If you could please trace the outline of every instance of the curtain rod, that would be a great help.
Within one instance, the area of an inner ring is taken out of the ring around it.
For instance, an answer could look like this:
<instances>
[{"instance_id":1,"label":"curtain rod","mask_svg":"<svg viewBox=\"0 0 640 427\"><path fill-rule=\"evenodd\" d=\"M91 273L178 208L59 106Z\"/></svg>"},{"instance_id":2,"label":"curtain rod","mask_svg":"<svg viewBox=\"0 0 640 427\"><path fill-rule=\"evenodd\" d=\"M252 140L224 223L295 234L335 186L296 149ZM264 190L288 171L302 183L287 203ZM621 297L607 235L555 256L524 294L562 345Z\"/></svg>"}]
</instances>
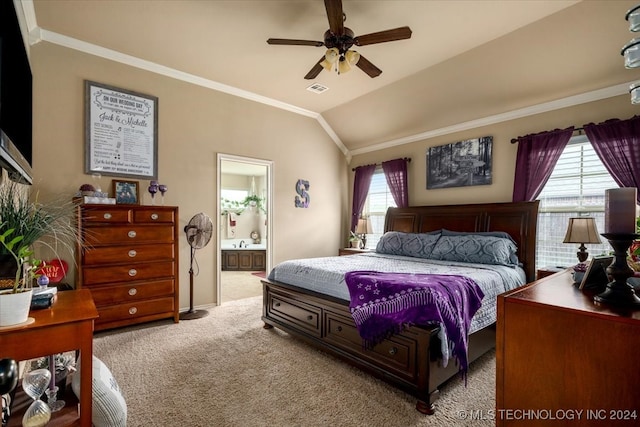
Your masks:
<instances>
[{"instance_id":1,"label":"curtain rod","mask_svg":"<svg viewBox=\"0 0 640 427\"><path fill-rule=\"evenodd\" d=\"M404 157L403 159L402 157L402 160L406 160L407 162L411 162L411 158ZM374 165L378 166L382 164L380 163L375 163ZM354 171L358 168L352 168L352 171Z\"/></svg>"},{"instance_id":2,"label":"curtain rod","mask_svg":"<svg viewBox=\"0 0 640 427\"><path fill-rule=\"evenodd\" d=\"M582 134L582 131L585 129L582 127L578 127L580 128L575 128L573 131L574 133L577 132L580 134ZM518 142L518 139L522 138L523 137L519 137L517 138L515 138L511 139L511 143L513 144Z\"/></svg>"}]
</instances>

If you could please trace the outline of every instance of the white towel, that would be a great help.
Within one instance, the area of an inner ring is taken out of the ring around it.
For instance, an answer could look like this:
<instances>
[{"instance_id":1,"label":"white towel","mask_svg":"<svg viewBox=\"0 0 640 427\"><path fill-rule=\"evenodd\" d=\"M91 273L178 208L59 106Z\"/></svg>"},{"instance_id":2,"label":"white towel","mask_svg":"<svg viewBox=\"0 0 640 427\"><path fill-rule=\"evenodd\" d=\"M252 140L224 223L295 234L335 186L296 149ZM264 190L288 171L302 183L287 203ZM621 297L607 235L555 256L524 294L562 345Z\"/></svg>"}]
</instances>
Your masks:
<instances>
[{"instance_id":1,"label":"white towel","mask_svg":"<svg viewBox=\"0 0 640 427\"><path fill-rule=\"evenodd\" d=\"M236 216L233 212L228 212L227 215L228 219L227 224L227 238L235 238L236 232Z\"/></svg>"}]
</instances>

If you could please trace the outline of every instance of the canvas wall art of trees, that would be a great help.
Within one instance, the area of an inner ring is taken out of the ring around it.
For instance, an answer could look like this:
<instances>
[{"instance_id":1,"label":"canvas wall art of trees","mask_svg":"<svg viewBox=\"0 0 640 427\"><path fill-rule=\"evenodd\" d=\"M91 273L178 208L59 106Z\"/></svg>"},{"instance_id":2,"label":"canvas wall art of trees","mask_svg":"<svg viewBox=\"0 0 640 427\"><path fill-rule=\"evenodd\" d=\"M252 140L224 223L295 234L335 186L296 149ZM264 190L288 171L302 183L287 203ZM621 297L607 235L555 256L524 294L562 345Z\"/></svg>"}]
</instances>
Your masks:
<instances>
[{"instance_id":1,"label":"canvas wall art of trees","mask_svg":"<svg viewBox=\"0 0 640 427\"><path fill-rule=\"evenodd\" d=\"M432 189L456 187L484 185L492 184L492 135L429 148L427 152L427 189Z\"/></svg>"}]
</instances>

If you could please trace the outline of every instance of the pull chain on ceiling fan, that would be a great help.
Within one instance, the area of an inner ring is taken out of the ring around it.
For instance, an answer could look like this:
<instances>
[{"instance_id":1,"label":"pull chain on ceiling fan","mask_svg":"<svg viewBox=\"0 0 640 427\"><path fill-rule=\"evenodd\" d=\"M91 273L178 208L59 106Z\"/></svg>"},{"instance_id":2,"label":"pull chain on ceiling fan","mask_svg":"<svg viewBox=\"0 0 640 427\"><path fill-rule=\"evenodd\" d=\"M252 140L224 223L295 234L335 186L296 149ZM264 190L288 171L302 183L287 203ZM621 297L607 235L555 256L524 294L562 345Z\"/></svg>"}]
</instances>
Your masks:
<instances>
[{"instance_id":1,"label":"pull chain on ceiling fan","mask_svg":"<svg viewBox=\"0 0 640 427\"><path fill-rule=\"evenodd\" d=\"M325 46L327 51L306 75L304 79L314 79L323 69L330 70L334 69L340 74L348 72L354 64L371 77L376 77L383 72L358 52L350 49L354 46L361 46L405 39L409 39L413 31L407 26L354 37L354 33L350 28L343 26L347 16L343 13L342 0L325 0L325 7L330 28L324 33L324 41L270 38L266 40L268 44L279 45L295 45L320 47Z\"/></svg>"}]
</instances>

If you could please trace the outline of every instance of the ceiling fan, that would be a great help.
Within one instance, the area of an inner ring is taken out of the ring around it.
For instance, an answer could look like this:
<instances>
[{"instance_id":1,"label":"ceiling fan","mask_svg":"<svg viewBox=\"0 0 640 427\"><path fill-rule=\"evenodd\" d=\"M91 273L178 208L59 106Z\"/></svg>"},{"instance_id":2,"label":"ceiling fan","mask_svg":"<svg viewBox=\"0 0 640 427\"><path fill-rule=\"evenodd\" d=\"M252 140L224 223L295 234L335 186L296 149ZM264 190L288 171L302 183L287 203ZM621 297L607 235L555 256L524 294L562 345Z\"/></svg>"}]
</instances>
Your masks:
<instances>
[{"instance_id":1,"label":"ceiling fan","mask_svg":"<svg viewBox=\"0 0 640 427\"><path fill-rule=\"evenodd\" d=\"M306 75L304 79L314 79L324 69L330 70L334 68L340 73L348 72L353 64L373 78L381 74L381 70L356 51L350 50L352 46L362 46L411 38L412 30L407 26L354 37L354 33L350 28L343 26L346 18L342 8L342 0L324 0L326 10L330 28L324 33L324 41L316 41L289 39L269 38L266 43L274 45L297 45L321 47L325 46L327 51Z\"/></svg>"}]
</instances>

